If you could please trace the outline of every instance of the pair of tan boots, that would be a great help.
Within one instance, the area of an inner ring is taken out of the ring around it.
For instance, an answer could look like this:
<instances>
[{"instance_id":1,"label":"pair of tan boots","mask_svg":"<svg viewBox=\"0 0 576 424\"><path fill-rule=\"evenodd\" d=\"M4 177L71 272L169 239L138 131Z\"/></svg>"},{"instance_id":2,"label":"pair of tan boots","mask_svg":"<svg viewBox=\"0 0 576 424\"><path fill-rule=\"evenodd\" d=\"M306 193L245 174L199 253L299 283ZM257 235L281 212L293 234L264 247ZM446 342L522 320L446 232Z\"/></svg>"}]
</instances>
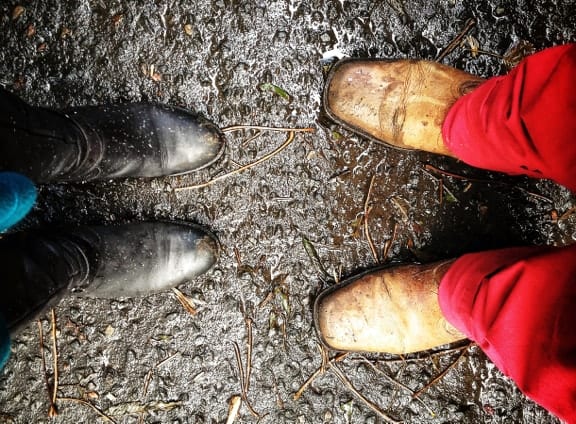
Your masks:
<instances>
[{"instance_id":1,"label":"pair of tan boots","mask_svg":"<svg viewBox=\"0 0 576 424\"><path fill-rule=\"evenodd\" d=\"M384 143L403 149L414 149L451 156L442 141L441 128L448 111L457 99L479 85L483 80L469 74L435 62L408 60L389 61L377 60L346 60L336 64L329 74L324 93L324 108L333 120L352 131ZM464 335L447 322L440 309L438 298L438 286L453 260L424 265L409 265L381 268L362 274L326 290L316 299L314 311L316 328L322 342L331 349L343 351L382 352L400 354L420 351L465 339Z\"/></svg>"}]
</instances>

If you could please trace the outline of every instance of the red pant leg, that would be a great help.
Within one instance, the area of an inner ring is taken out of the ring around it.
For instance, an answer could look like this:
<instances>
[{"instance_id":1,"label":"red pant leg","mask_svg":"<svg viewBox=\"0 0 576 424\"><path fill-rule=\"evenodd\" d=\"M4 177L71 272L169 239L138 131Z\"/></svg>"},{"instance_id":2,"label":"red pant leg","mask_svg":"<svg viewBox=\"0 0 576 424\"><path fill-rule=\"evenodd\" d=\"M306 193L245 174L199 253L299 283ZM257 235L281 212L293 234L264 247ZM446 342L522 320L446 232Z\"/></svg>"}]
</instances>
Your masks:
<instances>
[{"instance_id":1,"label":"red pant leg","mask_svg":"<svg viewBox=\"0 0 576 424\"><path fill-rule=\"evenodd\" d=\"M536 247L512 248L464 255L453 264L443 278L440 287L439 297L442 310L449 322L477 343L501 371L513 379L523 393L559 417L571 423L576 423L576 244L565 247Z\"/></svg>"},{"instance_id":2,"label":"red pant leg","mask_svg":"<svg viewBox=\"0 0 576 424\"><path fill-rule=\"evenodd\" d=\"M460 98L450 110L443 126L443 138L446 145L458 158L473 166L513 174L522 174L534 177L549 178L576 192L576 43L544 50L527 58L506 76L491 78L469 94Z\"/></svg>"}]
</instances>

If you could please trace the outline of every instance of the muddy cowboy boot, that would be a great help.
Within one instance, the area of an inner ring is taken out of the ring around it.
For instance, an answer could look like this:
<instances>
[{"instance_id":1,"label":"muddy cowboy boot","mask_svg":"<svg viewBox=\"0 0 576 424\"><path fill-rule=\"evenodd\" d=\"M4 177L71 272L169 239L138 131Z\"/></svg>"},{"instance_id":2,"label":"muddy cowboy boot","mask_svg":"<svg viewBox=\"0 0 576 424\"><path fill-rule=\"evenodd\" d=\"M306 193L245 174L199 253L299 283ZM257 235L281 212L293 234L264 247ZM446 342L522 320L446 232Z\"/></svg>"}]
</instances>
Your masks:
<instances>
[{"instance_id":1,"label":"muddy cowboy boot","mask_svg":"<svg viewBox=\"0 0 576 424\"><path fill-rule=\"evenodd\" d=\"M0 265L3 281L0 299L0 313L6 322L8 330L13 334L63 297L71 295L104 298L133 297L146 295L168 289L204 273L214 264L219 253L219 244L213 236L193 224L166 222L145 222L120 225L84 227L72 229L24 232L3 236L0 240Z\"/></svg>"},{"instance_id":2,"label":"muddy cowboy boot","mask_svg":"<svg viewBox=\"0 0 576 424\"><path fill-rule=\"evenodd\" d=\"M396 148L419 150L455 157L444 144L442 136L442 125L449 110L458 99L482 84L484 80L459 70L434 62L415 60L396 60L348 59L337 63L329 73L323 95L324 108L329 117L342 126L359 134ZM446 320L441 311L438 298L438 288L442 277L453 261L446 261L428 265L407 265L375 269L350 279L320 294L314 307L315 325L320 339L329 348L342 351L384 352L402 354L420 351L465 339L463 335Z\"/></svg>"},{"instance_id":3,"label":"muddy cowboy boot","mask_svg":"<svg viewBox=\"0 0 576 424\"><path fill-rule=\"evenodd\" d=\"M375 269L351 278L322 292L315 302L314 311L316 329L321 341L329 348L340 351L367 352L384 352L392 354L403 354L427 350L438 346L455 342L467 338L446 320L441 311L438 298L438 288L442 277L454 260L450 260L427 265L404 265Z\"/></svg>"},{"instance_id":4,"label":"muddy cowboy boot","mask_svg":"<svg viewBox=\"0 0 576 424\"><path fill-rule=\"evenodd\" d=\"M0 169L23 173L36 183L99 180L126 177L153 177L182 174L208 166L219 158L225 145L222 133L216 125L199 115L175 107L141 103L79 107L58 111L29 105L11 93L0 88Z\"/></svg>"},{"instance_id":5,"label":"muddy cowboy boot","mask_svg":"<svg viewBox=\"0 0 576 424\"><path fill-rule=\"evenodd\" d=\"M435 62L420 60L347 59L336 63L329 73L323 96L324 109L330 118L347 129L390 146L405 149L414 149L451 156L454 156L444 145L441 132L442 124L448 111L458 98L471 91L485 81L466 72Z\"/></svg>"}]
</instances>

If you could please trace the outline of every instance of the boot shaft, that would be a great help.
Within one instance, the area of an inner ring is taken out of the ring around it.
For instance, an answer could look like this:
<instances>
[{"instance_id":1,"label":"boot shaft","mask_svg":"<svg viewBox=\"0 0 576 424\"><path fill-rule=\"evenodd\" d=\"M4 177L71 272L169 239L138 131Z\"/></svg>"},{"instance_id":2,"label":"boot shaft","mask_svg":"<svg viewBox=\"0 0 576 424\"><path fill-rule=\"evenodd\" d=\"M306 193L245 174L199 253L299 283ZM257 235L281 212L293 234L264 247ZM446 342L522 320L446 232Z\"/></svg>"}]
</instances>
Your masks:
<instances>
[{"instance_id":1,"label":"boot shaft","mask_svg":"<svg viewBox=\"0 0 576 424\"><path fill-rule=\"evenodd\" d=\"M31 320L55 304L68 292L70 287L85 287L92 277L91 272L96 266L94 251L90 243L57 234L40 231L38 232L20 233L3 236L0 242L0 267L3 276L2 293L0 297L0 312L4 317L11 333L16 332ZM89 264L89 257L94 262Z\"/></svg>"},{"instance_id":2,"label":"boot shaft","mask_svg":"<svg viewBox=\"0 0 576 424\"><path fill-rule=\"evenodd\" d=\"M74 126L66 116L56 111L30 106L17 97L4 89L0 89L0 169L22 173L35 182L43 182L50 181L59 176L66 176L76 168L81 154L79 142L83 137L78 127Z\"/></svg>"}]
</instances>

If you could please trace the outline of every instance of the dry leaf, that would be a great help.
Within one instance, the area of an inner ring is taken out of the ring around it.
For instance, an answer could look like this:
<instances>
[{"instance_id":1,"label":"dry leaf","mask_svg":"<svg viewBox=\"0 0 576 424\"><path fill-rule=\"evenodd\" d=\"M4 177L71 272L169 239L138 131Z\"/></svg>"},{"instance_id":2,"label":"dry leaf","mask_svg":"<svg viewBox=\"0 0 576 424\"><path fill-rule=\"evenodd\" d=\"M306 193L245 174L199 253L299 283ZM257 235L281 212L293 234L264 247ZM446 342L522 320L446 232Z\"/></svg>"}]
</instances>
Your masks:
<instances>
[{"instance_id":1,"label":"dry leaf","mask_svg":"<svg viewBox=\"0 0 576 424\"><path fill-rule=\"evenodd\" d=\"M180 302L186 311L187 311L192 315L198 314L197 313L197 311L193 301L176 288L172 288L172 290L176 297Z\"/></svg>"},{"instance_id":2,"label":"dry leaf","mask_svg":"<svg viewBox=\"0 0 576 424\"><path fill-rule=\"evenodd\" d=\"M236 420L241 404L242 400L240 395L235 395L230 398L229 404L228 415L227 419L226 424L231 424Z\"/></svg>"}]
</instances>

